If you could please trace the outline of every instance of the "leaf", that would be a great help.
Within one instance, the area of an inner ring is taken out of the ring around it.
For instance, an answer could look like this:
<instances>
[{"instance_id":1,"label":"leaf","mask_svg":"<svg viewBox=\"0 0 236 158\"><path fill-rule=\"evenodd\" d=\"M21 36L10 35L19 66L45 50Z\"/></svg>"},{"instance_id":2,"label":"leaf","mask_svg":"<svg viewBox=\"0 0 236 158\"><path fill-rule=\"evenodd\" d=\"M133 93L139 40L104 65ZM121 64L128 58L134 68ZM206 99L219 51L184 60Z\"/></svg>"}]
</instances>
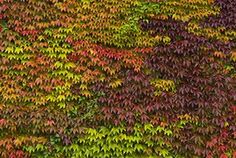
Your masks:
<instances>
[{"instance_id":1,"label":"leaf","mask_svg":"<svg viewBox=\"0 0 236 158\"><path fill-rule=\"evenodd\" d=\"M165 149L161 149L160 152L160 156L166 157L169 153L168 150Z\"/></svg>"},{"instance_id":2,"label":"leaf","mask_svg":"<svg viewBox=\"0 0 236 158\"><path fill-rule=\"evenodd\" d=\"M70 62L66 63L65 64L65 68L68 69L76 67L76 65L74 63Z\"/></svg>"},{"instance_id":3,"label":"leaf","mask_svg":"<svg viewBox=\"0 0 236 158\"><path fill-rule=\"evenodd\" d=\"M164 134L168 136L171 136L173 134L171 130L164 130Z\"/></svg>"},{"instance_id":4,"label":"leaf","mask_svg":"<svg viewBox=\"0 0 236 158\"><path fill-rule=\"evenodd\" d=\"M92 95L90 91L86 90L82 90L81 92L81 96L82 95L86 97L91 97Z\"/></svg>"},{"instance_id":5,"label":"leaf","mask_svg":"<svg viewBox=\"0 0 236 158\"><path fill-rule=\"evenodd\" d=\"M143 146L140 144L136 144L134 147L134 149L138 151L142 151L143 150Z\"/></svg>"}]
</instances>

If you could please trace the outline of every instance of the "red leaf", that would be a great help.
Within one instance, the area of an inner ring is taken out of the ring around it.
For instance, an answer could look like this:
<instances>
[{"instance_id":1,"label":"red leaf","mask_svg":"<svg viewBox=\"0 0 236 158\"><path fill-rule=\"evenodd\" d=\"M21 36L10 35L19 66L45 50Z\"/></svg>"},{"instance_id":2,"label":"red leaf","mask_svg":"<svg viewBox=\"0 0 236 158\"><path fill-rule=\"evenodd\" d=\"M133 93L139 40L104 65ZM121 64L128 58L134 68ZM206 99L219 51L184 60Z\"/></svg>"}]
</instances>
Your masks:
<instances>
[{"instance_id":1,"label":"red leaf","mask_svg":"<svg viewBox=\"0 0 236 158\"><path fill-rule=\"evenodd\" d=\"M234 151L233 154L233 158L236 158L236 151Z\"/></svg>"},{"instance_id":2,"label":"red leaf","mask_svg":"<svg viewBox=\"0 0 236 158\"><path fill-rule=\"evenodd\" d=\"M221 154L220 158L228 158L228 156L224 154Z\"/></svg>"}]
</instances>

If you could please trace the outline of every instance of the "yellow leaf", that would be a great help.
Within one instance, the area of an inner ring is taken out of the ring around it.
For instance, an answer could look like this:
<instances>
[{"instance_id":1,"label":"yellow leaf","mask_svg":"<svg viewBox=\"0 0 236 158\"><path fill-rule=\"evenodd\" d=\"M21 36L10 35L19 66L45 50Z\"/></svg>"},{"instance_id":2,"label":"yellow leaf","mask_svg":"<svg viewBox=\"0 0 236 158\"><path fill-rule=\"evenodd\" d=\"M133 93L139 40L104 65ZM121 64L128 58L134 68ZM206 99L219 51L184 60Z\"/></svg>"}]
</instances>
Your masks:
<instances>
[{"instance_id":1,"label":"yellow leaf","mask_svg":"<svg viewBox=\"0 0 236 158\"><path fill-rule=\"evenodd\" d=\"M89 90L84 90L80 92L82 93L81 94L86 97L91 97L92 96L91 92L87 91Z\"/></svg>"}]
</instances>

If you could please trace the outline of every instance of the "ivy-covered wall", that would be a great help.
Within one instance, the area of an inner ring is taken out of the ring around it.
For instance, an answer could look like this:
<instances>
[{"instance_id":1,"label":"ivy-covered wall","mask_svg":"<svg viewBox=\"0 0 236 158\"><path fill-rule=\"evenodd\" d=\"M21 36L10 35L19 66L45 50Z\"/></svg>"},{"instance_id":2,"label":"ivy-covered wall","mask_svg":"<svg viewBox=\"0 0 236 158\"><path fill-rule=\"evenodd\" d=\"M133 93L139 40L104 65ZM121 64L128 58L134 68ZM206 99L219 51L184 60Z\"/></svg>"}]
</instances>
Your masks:
<instances>
[{"instance_id":1,"label":"ivy-covered wall","mask_svg":"<svg viewBox=\"0 0 236 158\"><path fill-rule=\"evenodd\" d=\"M236 8L236 0L0 0L0 158L138 158L236 158Z\"/></svg>"}]
</instances>

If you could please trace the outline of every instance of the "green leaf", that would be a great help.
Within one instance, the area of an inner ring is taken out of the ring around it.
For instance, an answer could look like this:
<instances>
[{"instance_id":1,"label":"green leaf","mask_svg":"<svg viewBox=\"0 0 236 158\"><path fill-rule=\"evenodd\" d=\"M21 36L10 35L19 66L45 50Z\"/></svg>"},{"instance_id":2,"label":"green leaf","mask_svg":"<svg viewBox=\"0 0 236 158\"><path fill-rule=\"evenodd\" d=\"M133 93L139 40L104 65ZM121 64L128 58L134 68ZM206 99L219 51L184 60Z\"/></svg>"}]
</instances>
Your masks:
<instances>
[{"instance_id":1,"label":"green leaf","mask_svg":"<svg viewBox=\"0 0 236 158\"><path fill-rule=\"evenodd\" d=\"M164 130L164 134L168 136L172 135L173 134L171 130Z\"/></svg>"},{"instance_id":2,"label":"green leaf","mask_svg":"<svg viewBox=\"0 0 236 158\"><path fill-rule=\"evenodd\" d=\"M76 67L76 65L74 63L70 62L69 62L65 64L65 68L68 69Z\"/></svg>"},{"instance_id":3,"label":"green leaf","mask_svg":"<svg viewBox=\"0 0 236 158\"><path fill-rule=\"evenodd\" d=\"M166 157L169 153L169 151L165 149L161 149L160 152L160 156Z\"/></svg>"}]
</instances>

